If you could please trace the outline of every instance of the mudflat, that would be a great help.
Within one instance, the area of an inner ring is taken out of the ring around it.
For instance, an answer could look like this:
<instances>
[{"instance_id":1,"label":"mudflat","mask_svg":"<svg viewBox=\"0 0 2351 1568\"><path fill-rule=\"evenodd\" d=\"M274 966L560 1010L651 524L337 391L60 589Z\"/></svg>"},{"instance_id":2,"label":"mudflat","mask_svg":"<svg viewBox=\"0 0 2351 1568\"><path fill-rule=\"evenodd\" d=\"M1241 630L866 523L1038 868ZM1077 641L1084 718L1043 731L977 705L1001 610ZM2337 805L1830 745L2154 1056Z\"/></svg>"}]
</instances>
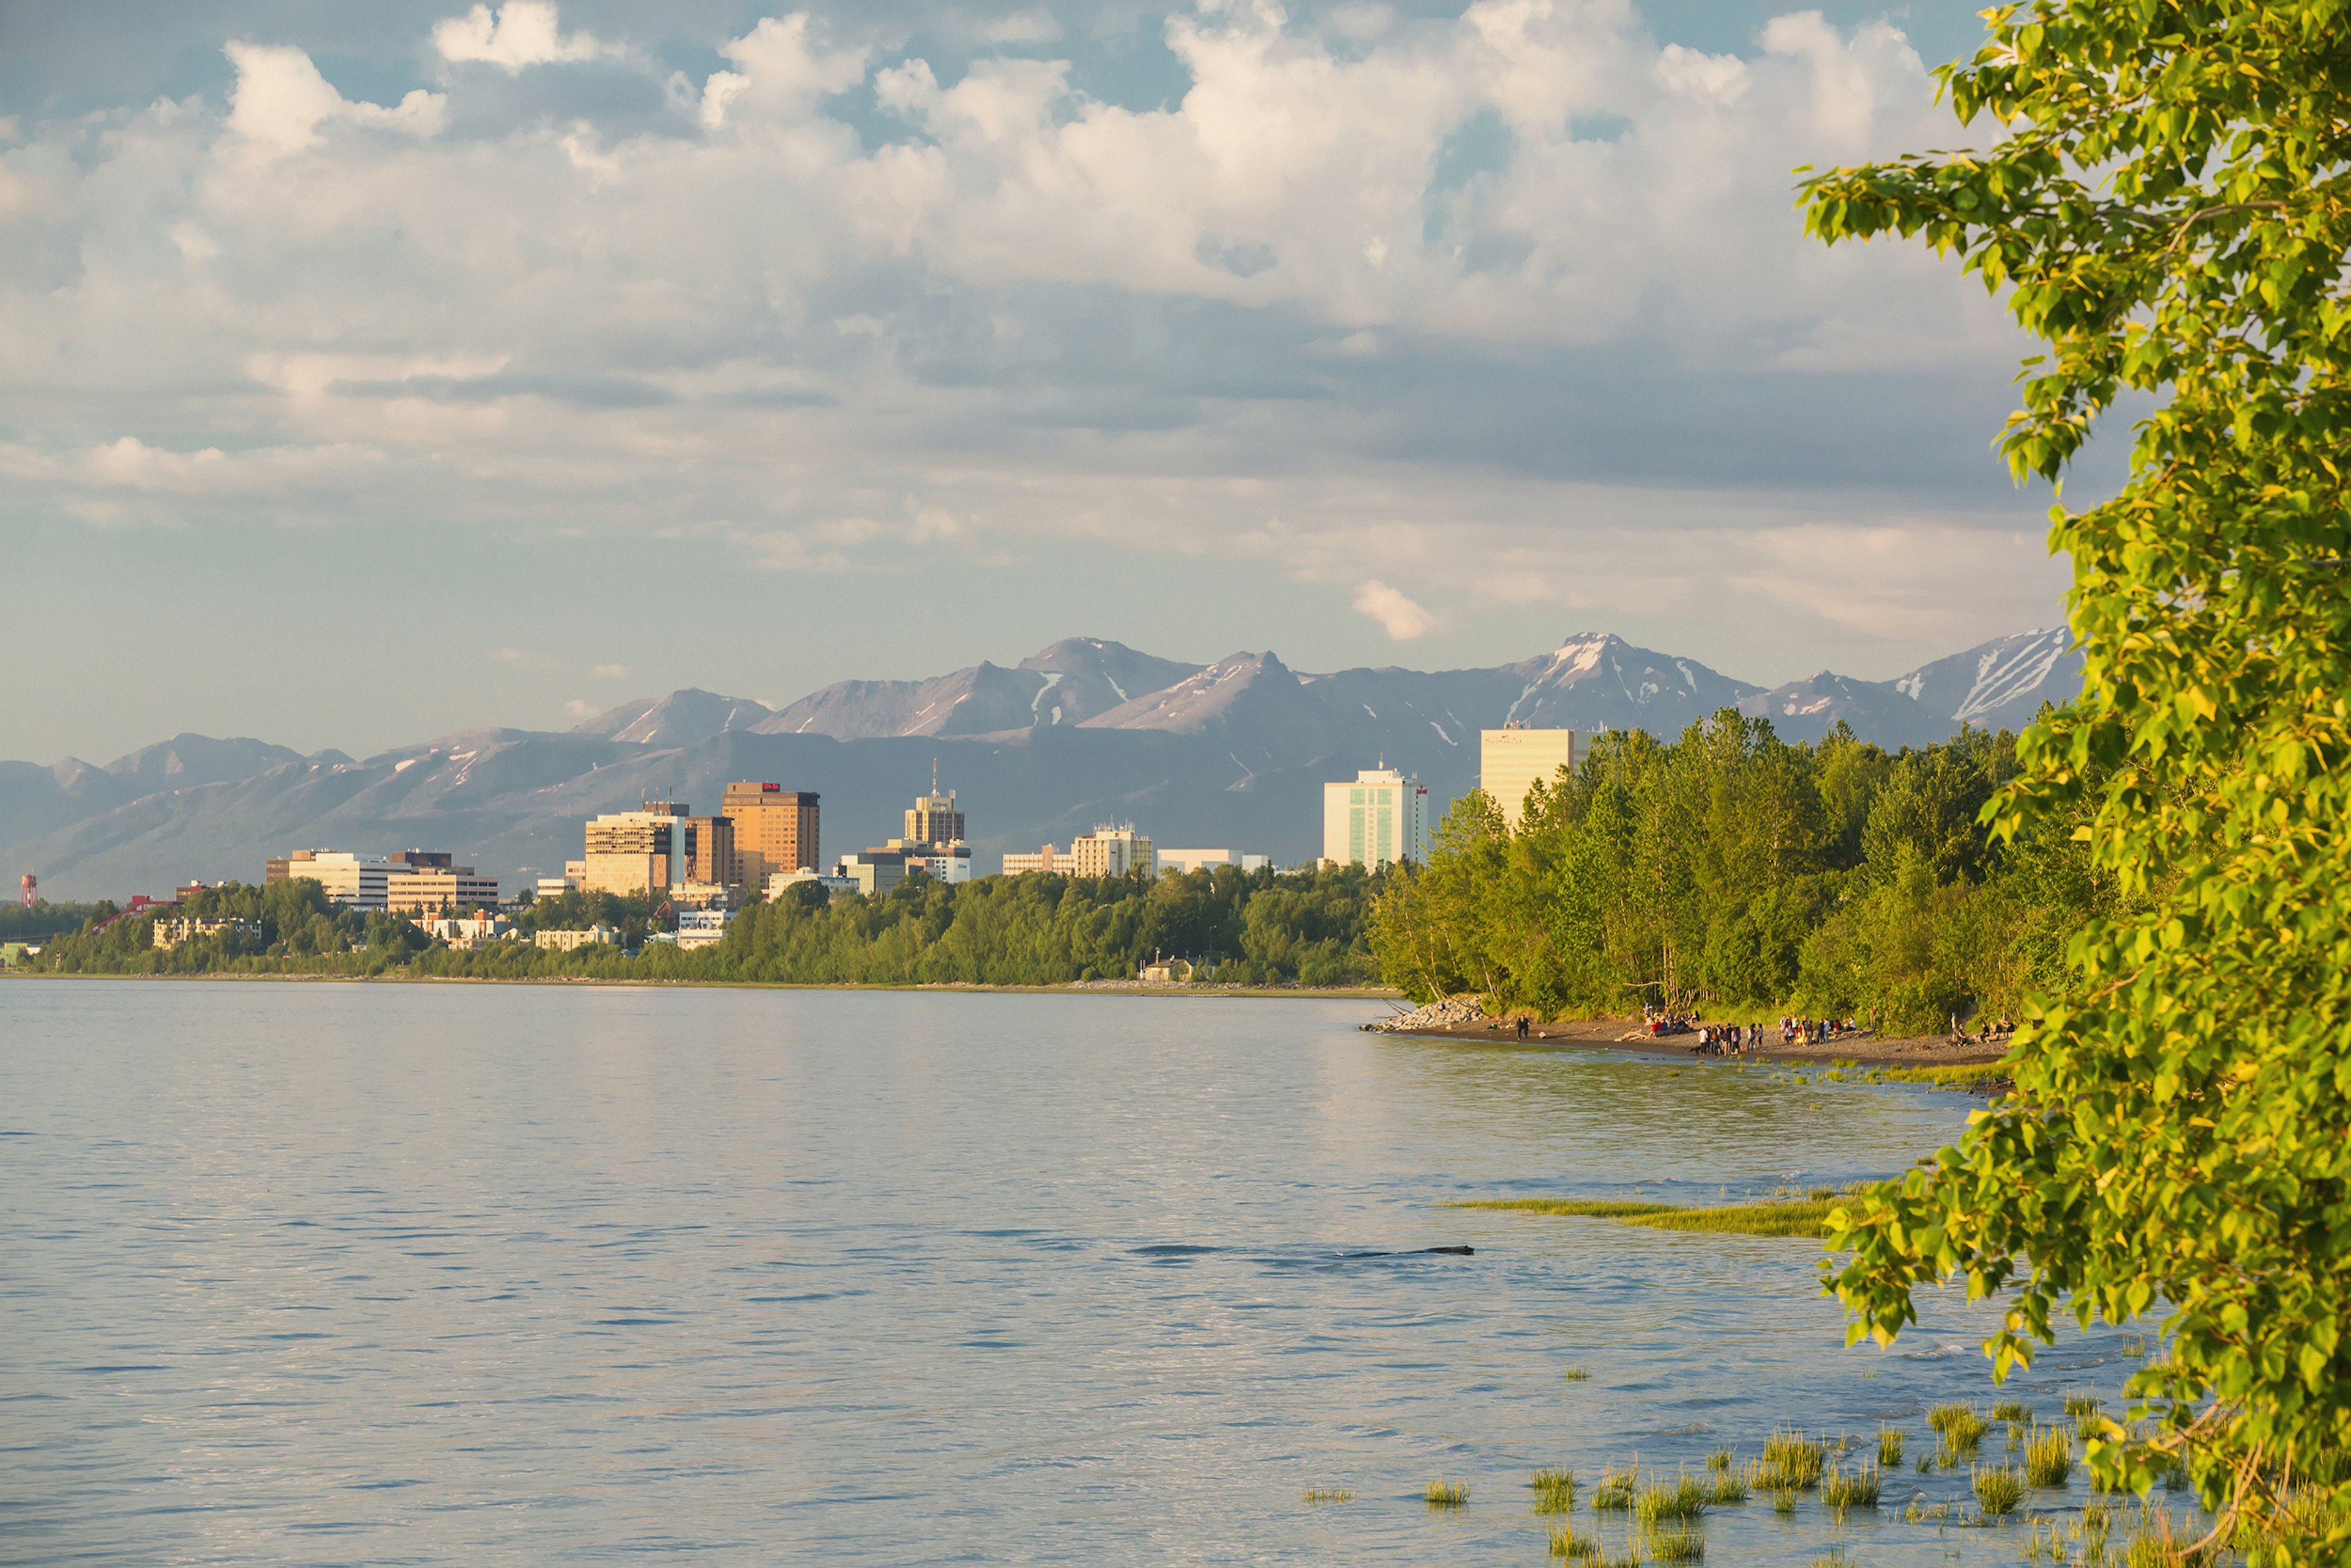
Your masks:
<instances>
[{"instance_id":1,"label":"mudflat","mask_svg":"<svg viewBox=\"0 0 2351 1568\"><path fill-rule=\"evenodd\" d=\"M2008 1051L2005 1043L1956 1042L1944 1036L1878 1037L1853 1035L1802 1047L1782 1047L1773 1039L1746 1055L1745 1060L1814 1063L1855 1061L1876 1066L1945 1067L1979 1065L1999 1061ZM1690 1056L1697 1040L1694 1033L1654 1038L1643 1032L1637 1017L1557 1021L1531 1026L1526 1042L1604 1048L1673 1057ZM1416 1037L1484 1040L1517 1039L1512 1020L1482 1017L1467 1023L1396 1031Z\"/></svg>"}]
</instances>

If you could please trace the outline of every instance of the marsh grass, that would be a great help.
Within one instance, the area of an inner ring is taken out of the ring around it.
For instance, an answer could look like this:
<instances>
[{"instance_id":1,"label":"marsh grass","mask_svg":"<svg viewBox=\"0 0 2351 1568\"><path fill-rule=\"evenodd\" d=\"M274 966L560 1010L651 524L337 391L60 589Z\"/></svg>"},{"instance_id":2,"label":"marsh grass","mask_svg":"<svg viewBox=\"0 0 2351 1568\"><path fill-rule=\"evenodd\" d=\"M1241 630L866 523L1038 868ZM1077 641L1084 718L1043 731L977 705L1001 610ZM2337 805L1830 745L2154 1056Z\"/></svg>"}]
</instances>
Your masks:
<instances>
[{"instance_id":1,"label":"marsh grass","mask_svg":"<svg viewBox=\"0 0 2351 1568\"><path fill-rule=\"evenodd\" d=\"M1537 1514L1561 1514L1573 1512L1577 1487L1573 1471L1565 1469L1541 1469L1533 1472L1531 1483L1534 1495L1534 1508Z\"/></svg>"},{"instance_id":2,"label":"marsh grass","mask_svg":"<svg viewBox=\"0 0 2351 1568\"><path fill-rule=\"evenodd\" d=\"M1728 1471L1731 1467L1734 1458L1733 1450L1727 1447L1711 1451L1707 1460L1707 1469L1711 1471L1719 1472Z\"/></svg>"},{"instance_id":3,"label":"marsh grass","mask_svg":"<svg viewBox=\"0 0 2351 1568\"><path fill-rule=\"evenodd\" d=\"M1434 1509L1458 1509L1467 1506L1470 1496L1470 1489L1468 1483L1444 1479L1428 1482L1425 1495L1426 1504Z\"/></svg>"},{"instance_id":4,"label":"marsh grass","mask_svg":"<svg viewBox=\"0 0 2351 1568\"><path fill-rule=\"evenodd\" d=\"M2068 1485L2075 1462L2072 1436L2061 1427L2044 1427L2032 1429L2024 1446L2024 1470L2029 1482L2035 1487L2057 1488Z\"/></svg>"},{"instance_id":5,"label":"marsh grass","mask_svg":"<svg viewBox=\"0 0 2351 1568\"><path fill-rule=\"evenodd\" d=\"M1713 1506L1725 1506L1746 1503L1755 1484L1755 1467L1748 1467L1740 1470L1726 1469L1714 1475L1709 1487L1708 1500Z\"/></svg>"},{"instance_id":6,"label":"marsh grass","mask_svg":"<svg viewBox=\"0 0 2351 1568\"><path fill-rule=\"evenodd\" d=\"M1560 1524L1552 1531L1550 1540L1550 1554L1553 1557L1577 1562L1597 1559L1603 1555L1603 1546L1596 1535L1579 1533L1572 1522Z\"/></svg>"},{"instance_id":7,"label":"marsh grass","mask_svg":"<svg viewBox=\"0 0 2351 1568\"><path fill-rule=\"evenodd\" d=\"M1620 1470L1612 1464L1604 1470L1592 1495L1590 1506L1595 1513L1630 1510L1633 1504L1637 1480L1635 1470Z\"/></svg>"},{"instance_id":8,"label":"marsh grass","mask_svg":"<svg viewBox=\"0 0 2351 1568\"><path fill-rule=\"evenodd\" d=\"M1801 1429L1776 1428L1765 1443L1761 1464L1765 1483L1775 1489L1807 1490L1818 1484L1825 1465L1825 1444L1806 1436Z\"/></svg>"},{"instance_id":9,"label":"marsh grass","mask_svg":"<svg viewBox=\"0 0 2351 1568\"><path fill-rule=\"evenodd\" d=\"M1928 1414L1928 1424L1941 1438L1941 1461L1949 1468L1955 1459L1974 1454L1990 1427L1989 1422L1970 1405L1952 1403L1932 1407Z\"/></svg>"},{"instance_id":10,"label":"marsh grass","mask_svg":"<svg viewBox=\"0 0 2351 1568\"><path fill-rule=\"evenodd\" d=\"M1563 1369L1563 1380L1569 1382L1578 1382L1588 1381L1591 1375L1589 1370L1581 1364L1568 1366Z\"/></svg>"},{"instance_id":11,"label":"marsh grass","mask_svg":"<svg viewBox=\"0 0 2351 1568\"><path fill-rule=\"evenodd\" d=\"M1440 1207L1514 1212L1559 1217L1602 1218L1652 1228L1779 1237L1823 1237L1831 1203L1824 1197L1789 1201L1697 1207L1639 1200L1531 1198L1446 1201Z\"/></svg>"},{"instance_id":12,"label":"marsh grass","mask_svg":"<svg viewBox=\"0 0 2351 1568\"><path fill-rule=\"evenodd\" d=\"M1828 1469L1822 1479L1821 1493L1823 1504L1835 1513L1841 1515L1855 1508L1876 1508L1879 1501L1881 1487L1880 1471L1874 1466L1863 1465L1849 1476L1839 1467Z\"/></svg>"},{"instance_id":13,"label":"marsh grass","mask_svg":"<svg viewBox=\"0 0 2351 1568\"><path fill-rule=\"evenodd\" d=\"M1782 1517L1793 1515L1801 1493L1792 1487L1780 1486L1773 1489L1771 1494L1774 1513Z\"/></svg>"},{"instance_id":14,"label":"marsh grass","mask_svg":"<svg viewBox=\"0 0 2351 1568\"><path fill-rule=\"evenodd\" d=\"M1351 1488L1310 1488L1302 1493L1302 1500L1309 1506L1343 1503L1353 1501L1356 1494Z\"/></svg>"},{"instance_id":15,"label":"marsh grass","mask_svg":"<svg viewBox=\"0 0 2351 1568\"><path fill-rule=\"evenodd\" d=\"M1885 1469L1899 1468L1903 1460L1906 1435L1901 1429L1881 1426L1878 1440L1878 1464Z\"/></svg>"},{"instance_id":16,"label":"marsh grass","mask_svg":"<svg viewBox=\"0 0 2351 1568\"><path fill-rule=\"evenodd\" d=\"M1700 1563L1704 1561L1705 1546L1703 1531L1696 1524L1686 1523L1647 1531L1646 1542L1654 1561L1662 1563Z\"/></svg>"},{"instance_id":17,"label":"marsh grass","mask_svg":"<svg viewBox=\"0 0 2351 1568\"><path fill-rule=\"evenodd\" d=\"M2028 1405L2020 1400L2010 1399L1996 1404L1991 1413L1991 1420L2016 1423L2030 1423L2033 1416Z\"/></svg>"},{"instance_id":18,"label":"marsh grass","mask_svg":"<svg viewBox=\"0 0 2351 1568\"><path fill-rule=\"evenodd\" d=\"M2026 1483L2024 1475L2014 1468L2003 1467L1975 1468L1971 1473L1971 1488L1984 1514L1989 1518L2004 1516L2014 1511L2025 1494Z\"/></svg>"},{"instance_id":19,"label":"marsh grass","mask_svg":"<svg viewBox=\"0 0 2351 1568\"><path fill-rule=\"evenodd\" d=\"M2064 1414L2069 1417L2095 1416L2100 1413L2102 1406L2100 1398L2092 1395L2076 1395L2069 1394L2064 1399Z\"/></svg>"},{"instance_id":20,"label":"marsh grass","mask_svg":"<svg viewBox=\"0 0 2351 1568\"><path fill-rule=\"evenodd\" d=\"M1646 1526L1698 1520L1708 1504L1708 1489L1693 1477L1682 1473L1671 1483L1655 1481L1639 1490L1633 1504L1634 1518Z\"/></svg>"}]
</instances>

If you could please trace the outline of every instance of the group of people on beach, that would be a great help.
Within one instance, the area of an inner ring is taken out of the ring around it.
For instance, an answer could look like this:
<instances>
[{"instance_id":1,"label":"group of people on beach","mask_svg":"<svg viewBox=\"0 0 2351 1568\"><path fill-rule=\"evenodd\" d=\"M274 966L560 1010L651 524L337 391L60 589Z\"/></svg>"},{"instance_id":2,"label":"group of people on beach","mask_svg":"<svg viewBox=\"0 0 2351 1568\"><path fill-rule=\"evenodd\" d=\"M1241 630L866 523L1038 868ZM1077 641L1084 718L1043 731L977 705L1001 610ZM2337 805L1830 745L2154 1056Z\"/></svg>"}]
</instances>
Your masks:
<instances>
[{"instance_id":1,"label":"group of people on beach","mask_svg":"<svg viewBox=\"0 0 2351 1568\"><path fill-rule=\"evenodd\" d=\"M1654 1038L1694 1032L1698 1036L1692 1049L1697 1054L1737 1055L1756 1050L1763 1041L1766 1025L1703 1024L1686 1015L1644 1006L1645 1030ZM1783 1015L1779 1021L1780 1044L1784 1048L1806 1048L1864 1031L1854 1019L1806 1019Z\"/></svg>"}]
</instances>

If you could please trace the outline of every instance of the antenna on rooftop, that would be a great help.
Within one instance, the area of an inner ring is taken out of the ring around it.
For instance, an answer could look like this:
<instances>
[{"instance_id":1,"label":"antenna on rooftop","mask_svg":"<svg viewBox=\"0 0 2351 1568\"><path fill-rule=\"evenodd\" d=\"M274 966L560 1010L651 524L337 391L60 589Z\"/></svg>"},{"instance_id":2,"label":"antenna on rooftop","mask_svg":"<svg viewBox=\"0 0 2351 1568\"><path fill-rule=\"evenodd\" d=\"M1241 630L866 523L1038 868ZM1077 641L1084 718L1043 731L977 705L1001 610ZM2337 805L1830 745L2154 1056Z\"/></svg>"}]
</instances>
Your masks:
<instances>
[{"instance_id":1,"label":"antenna on rooftop","mask_svg":"<svg viewBox=\"0 0 2351 1568\"><path fill-rule=\"evenodd\" d=\"M932 759L932 783L931 795L935 798L938 793L938 758L935 756Z\"/></svg>"}]
</instances>

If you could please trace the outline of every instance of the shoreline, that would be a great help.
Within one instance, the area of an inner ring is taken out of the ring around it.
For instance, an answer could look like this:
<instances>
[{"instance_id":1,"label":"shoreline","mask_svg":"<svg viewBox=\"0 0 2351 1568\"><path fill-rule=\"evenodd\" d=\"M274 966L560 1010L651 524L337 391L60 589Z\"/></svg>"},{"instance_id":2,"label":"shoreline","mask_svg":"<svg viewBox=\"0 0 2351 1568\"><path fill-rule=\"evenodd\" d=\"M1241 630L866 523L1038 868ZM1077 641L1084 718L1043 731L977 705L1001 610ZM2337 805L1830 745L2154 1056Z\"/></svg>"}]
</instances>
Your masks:
<instances>
[{"instance_id":1,"label":"shoreline","mask_svg":"<svg viewBox=\"0 0 2351 1568\"><path fill-rule=\"evenodd\" d=\"M287 983L556 986L893 992L928 994L1002 994L1207 998L1264 998L1400 1000L1402 992L1384 988L1339 988L1149 985L1134 981L1081 981L1043 986L975 982L800 982L611 977L585 976L452 976L420 974L346 975L316 973L216 972L186 974L111 974L0 970L0 981L120 981L154 983L284 982Z\"/></svg>"},{"instance_id":2,"label":"shoreline","mask_svg":"<svg viewBox=\"0 0 2351 1568\"><path fill-rule=\"evenodd\" d=\"M1697 1057L1689 1046L1672 1043L1689 1036L1652 1037L1637 1034L1638 1019L1573 1019L1536 1026L1523 1041L1499 1020L1378 1032L1403 1038L1436 1039L1527 1046L1544 1045L1612 1050L1673 1059L1830 1066L1855 1062L1865 1067L1973 1067L1997 1063L2006 1056L2006 1046L1957 1045L1939 1036L1847 1039L1821 1047L1782 1047L1773 1042L1736 1057Z\"/></svg>"}]
</instances>

